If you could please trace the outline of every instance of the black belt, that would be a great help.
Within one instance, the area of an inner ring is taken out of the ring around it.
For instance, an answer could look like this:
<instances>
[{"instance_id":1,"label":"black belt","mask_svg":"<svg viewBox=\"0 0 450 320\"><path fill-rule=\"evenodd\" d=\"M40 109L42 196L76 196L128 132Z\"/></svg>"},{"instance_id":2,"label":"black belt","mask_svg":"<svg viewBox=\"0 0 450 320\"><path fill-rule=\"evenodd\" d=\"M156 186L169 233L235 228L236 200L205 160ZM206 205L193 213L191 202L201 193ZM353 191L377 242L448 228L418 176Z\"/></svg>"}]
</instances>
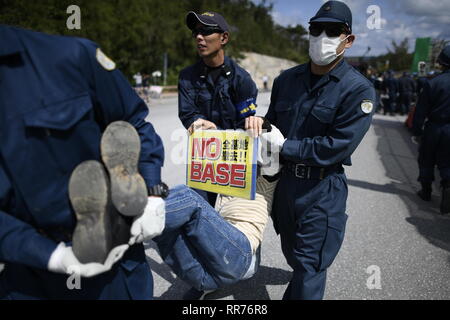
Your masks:
<instances>
[{"instance_id":1,"label":"black belt","mask_svg":"<svg viewBox=\"0 0 450 320\"><path fill-rule=\"evenodd\" d=\"M332 173L342 173L344 170L341 165L329 167L313 167L302 164L286 162L283 167L284 172L291 174L300 179L313 180L321 180L323 179Z\"/></svg>"}]
</instances>

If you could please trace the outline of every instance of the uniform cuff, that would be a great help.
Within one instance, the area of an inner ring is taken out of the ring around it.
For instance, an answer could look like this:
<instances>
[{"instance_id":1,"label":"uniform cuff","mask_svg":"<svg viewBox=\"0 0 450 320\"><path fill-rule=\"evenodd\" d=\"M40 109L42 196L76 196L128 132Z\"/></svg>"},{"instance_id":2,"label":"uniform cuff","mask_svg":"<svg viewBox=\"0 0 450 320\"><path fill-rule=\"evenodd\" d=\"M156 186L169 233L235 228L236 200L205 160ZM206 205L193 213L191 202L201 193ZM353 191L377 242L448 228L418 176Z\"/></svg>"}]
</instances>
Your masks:
<instances>
[{"instance_id":1,"label":"uniform cuff","mask_svg":"<svg viewBox=\"0 0 450 320\"><path fill-rule=\"evenodd\" d=\"M29 244L34 248L28 248L32 251L32 255L36 254L33 260L37 262L30 264L26 262L28 261L23 261L24 264L41 269L46 270L48 269L48 264L51 257L57 247L57 243L41 235L37 235L38 239L31 240L33 244ZM30 262L32 259L30 256Z\"/></svg>"},{"instance_id":2,"label":"uniform cuff","mask_svg":"<svg viewBox=\"0 0 450 320\"><path fill-rule=\"evenodd\" d=\"M149 188L160 183L161 183L161 167L157 167L146 165L141 165L140 168L140 172L146 183L148 189Z\"/></svg>"},{"instance_id":3,"label":"uniform cuff","mask_svg":"<svg viewBox=\"0 0 450 320\"><path fill-rule=\"evenodd\" d=\"M295 140L286 140L283 145L281 150L281 154L285 159L293 161L297 161L299 160L300 150L300 142Z\"/></svg>"}]
</instances>

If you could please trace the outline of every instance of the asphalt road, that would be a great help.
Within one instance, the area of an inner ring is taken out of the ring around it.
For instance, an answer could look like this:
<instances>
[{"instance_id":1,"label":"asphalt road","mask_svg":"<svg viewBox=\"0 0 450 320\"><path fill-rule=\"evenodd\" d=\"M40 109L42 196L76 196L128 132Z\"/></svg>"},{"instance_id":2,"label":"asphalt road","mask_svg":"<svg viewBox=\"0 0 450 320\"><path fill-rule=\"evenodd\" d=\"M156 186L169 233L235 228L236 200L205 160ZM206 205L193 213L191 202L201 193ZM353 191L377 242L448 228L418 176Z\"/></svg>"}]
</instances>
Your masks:
<instances>
[{"instance_id":1,"label":"asphalt road","mask_svg":"<svg viewBox=\"0 0 450 320\"><path fill-rule=\"evenodd\" d=\"M450 218L439 215L439 189L436 183L431 204L416 198L415 193L418 189L416 160L417 148L410 140L410 136L403 124L404 118L376 115L369 131L353 157L353 166L346 169L349 185L349 196L347 204L348 221L345 240L338 256L329 270L325 299L450 299ZM258 272L253 278L210 294L206 299L281 299L291 276L291 269L286 263L281 251L279 239L269 221L264 235L261 266ZM151 103L149 119L154 125L164 142L166 153L163 179L171 186L185 182L185 134L177 115L177 101L174 97L155 100ZM180 299L188 286L174 275L158 255L151 242L146 249L154 277L154 294L156 299ZM261 93L258 99L258 114L264 115L268 107L270 93Z\"/></svg>"}]
</instances>

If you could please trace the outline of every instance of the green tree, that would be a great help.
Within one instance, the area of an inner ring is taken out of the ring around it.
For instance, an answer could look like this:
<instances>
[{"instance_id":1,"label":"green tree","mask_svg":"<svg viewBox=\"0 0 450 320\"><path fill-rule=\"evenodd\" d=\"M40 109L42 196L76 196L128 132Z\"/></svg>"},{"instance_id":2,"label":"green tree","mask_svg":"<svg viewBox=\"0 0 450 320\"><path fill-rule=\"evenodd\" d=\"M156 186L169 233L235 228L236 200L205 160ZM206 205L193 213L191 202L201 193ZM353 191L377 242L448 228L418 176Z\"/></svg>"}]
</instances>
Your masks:
<instances>
[{"instance_id":1,"label":"green tree","mask_svg":"<svg viewBox=\"0 0 450 320\"><path fill-rule=\"evenodd\" d=\"M168 55L168 76L169 84L175 84L180 70L197 60L195 42L185 24L186 13L191 10L196 12L215 11L224 15L231 27L231 40L226 49L226 54L235 58L241 57L241 52L250 51L296 61L300 63L308 60L308 42L305 38L307 32L301 25L286 27L275 24L271 15L272 5L266 1L256 4L249 0L73 0L0 0L0 23L17 26L47 33L88 38L98 43L104 52L114 60L128 78L138 71L149 74L156 70L162 70L164 53ZM77 4L81 9L81 30L67 30L66 21L69 16L66 12L68 5Z\"/></svg>"}]
</instances>

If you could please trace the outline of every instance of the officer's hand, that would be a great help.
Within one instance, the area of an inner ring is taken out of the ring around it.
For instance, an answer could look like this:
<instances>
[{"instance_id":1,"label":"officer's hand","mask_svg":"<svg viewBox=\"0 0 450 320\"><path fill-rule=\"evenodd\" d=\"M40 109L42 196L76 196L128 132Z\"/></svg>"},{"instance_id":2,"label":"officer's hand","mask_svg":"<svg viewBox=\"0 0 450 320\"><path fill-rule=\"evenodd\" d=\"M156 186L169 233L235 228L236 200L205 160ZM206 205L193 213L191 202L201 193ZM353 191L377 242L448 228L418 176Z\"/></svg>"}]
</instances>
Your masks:
<instances>
[{"instance_id":1,"label":"officer's hand","mask_svg":"<svg viewBox=\"0 0 450 320\"><path fill-rule=\"evenodd\" d=\"M264 121L265 120L261 117L255 116L250 116L246 118L245 119L245 130L249 130L252 137L257 137L262 134L262 129Z\"/></svg>"},{"instance_id":2,"label":"officer's hand","mask_svg":"<svg viewBox=\"0 0 450 320\"><path fill-rule=\"evenodd\" d=\"M62 241L52 254L48 263L48 270L52 272L66 274L76 274L82 277L88 278L96 276L110 270L115 263L120 260L128 249L130 245L121 245L111 250L104 264L96 263L87 263L83 264L78 260L74 254L71 246L66 246Z\"/></svg>"},{"instance_id":3,"label":"officer's hand","mask_svg":"<svg viewBox=\"0 0 450 320\"><path fill-rule=\"evenodd\" d=\"M271 131L269 132L262 133L260 137L260 143L258 146L258 163L260 166L262 175L273 176L277 174L281 170L281 165L279 159L279 154L281 150L282 143L284 143L285 139L283 135L273 124L271 127ZM275 145L271 141L278 141L281 142Z\"/></svg>"},{"instance_id":4,"label":"officer's hand","mask_svg":"<svg viewBox=\"0 0 450 320\"><path fill-rule=\"evenodd\" d=\"M159 197L149 197L147 205L143 213L139 216L135 218L130 231L131 237L129 241L129 245L132 245L136 243L142 243L143 241L147 241L161 234L164 229L165 223L165 203L163 199Z\"/></svg>"},{"instance_id":5,"label":"officer's hand","mask_svg":"<svg viewBox=\"0 0 450 320\"><path fill-rule=\"evenodd\" d=\"M276 127L272 125L272 131L270 132L265 133L260 136L260 140L262 144L262 146L265 146L271 150L271 152L277 152L277 153L281 152L282 147L284 143L286 140L280 131Z\"/></svg>"},{"instance_id":6,"label":"officer's hand","mask_svg":"<svg viewBox=\"0 0 450 320\"><path fill-rule=\"evenodd\" d=\"M198 120L194 121L188 129L189 134L191 134L195 131L198 130L202 130L217 129L217 127L213 122L203 119L196 119Z\"/></svg>"}]
</instances>

